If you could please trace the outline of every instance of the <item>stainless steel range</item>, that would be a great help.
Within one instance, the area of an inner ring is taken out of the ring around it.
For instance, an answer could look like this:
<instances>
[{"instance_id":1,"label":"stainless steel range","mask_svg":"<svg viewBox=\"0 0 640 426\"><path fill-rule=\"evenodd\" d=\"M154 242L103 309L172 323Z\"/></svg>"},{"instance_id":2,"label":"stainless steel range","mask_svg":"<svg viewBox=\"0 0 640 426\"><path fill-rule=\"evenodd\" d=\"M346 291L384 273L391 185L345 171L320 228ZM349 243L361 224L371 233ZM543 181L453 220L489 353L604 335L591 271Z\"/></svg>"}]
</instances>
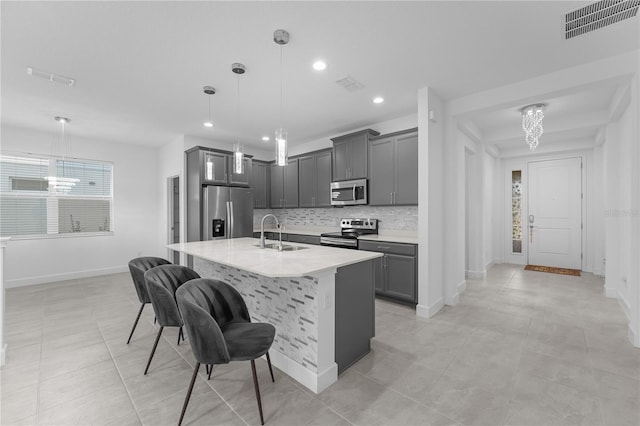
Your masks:
<instances>
[{"instance_id":1,"label":"stainless steel range","mask_svg":"<svg viewBox=\"0 0 640 426\"><path fill-rule=\"evenodd\" d=\"M341 232L323 233L321 236L320 245L357 249L358 247L358 236L363 235L378 234L378 219L350 218L343 218L340 222Z\"/></svg>"}]
</instances>

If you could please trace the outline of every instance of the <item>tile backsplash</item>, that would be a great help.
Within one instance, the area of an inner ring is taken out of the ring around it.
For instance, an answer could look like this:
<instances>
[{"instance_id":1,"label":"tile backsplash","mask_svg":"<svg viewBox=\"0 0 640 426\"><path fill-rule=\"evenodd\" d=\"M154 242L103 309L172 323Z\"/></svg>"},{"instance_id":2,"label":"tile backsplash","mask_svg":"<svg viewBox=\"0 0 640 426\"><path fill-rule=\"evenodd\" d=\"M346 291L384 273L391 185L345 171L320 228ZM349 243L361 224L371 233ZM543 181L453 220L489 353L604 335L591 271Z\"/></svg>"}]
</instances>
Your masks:
<instances>
[{"instance_id":1,"label":"tile backsplash","mask_svg":"<svg viewBox=\"0 0 640 426\"><path fill-rule=\"evenodd\" d=\"M418 206L391 206L383 207L361 206L348 206L341 208L308 208L286 209L254 209L254 225L258 227L263 216L268 213L273 213L283 225L323 227L338 227L341 218L374 218L379 220L379 231L386 231L398 230L405 231L418 231Z\"/></svg>"}]
</instances>

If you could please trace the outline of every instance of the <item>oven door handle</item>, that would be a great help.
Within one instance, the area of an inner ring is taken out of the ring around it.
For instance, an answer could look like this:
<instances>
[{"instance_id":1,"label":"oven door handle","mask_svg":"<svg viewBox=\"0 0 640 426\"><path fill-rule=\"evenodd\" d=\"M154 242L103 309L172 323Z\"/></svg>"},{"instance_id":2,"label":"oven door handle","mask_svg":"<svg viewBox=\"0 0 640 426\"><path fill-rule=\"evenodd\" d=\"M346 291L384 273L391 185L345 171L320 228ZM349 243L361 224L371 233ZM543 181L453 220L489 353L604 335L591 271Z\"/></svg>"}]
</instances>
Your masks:
<instances>
[{"instance_id":1,"label":"oven door handle","mask_svg":"<svg viewBox=\"0 0 640 426\"><path fill-rule=\"evenodd\" d=\"M357 201L356 198L356 185L353 185L352 192L352 198L354 202Z\"/></svg>"}]
</instances>

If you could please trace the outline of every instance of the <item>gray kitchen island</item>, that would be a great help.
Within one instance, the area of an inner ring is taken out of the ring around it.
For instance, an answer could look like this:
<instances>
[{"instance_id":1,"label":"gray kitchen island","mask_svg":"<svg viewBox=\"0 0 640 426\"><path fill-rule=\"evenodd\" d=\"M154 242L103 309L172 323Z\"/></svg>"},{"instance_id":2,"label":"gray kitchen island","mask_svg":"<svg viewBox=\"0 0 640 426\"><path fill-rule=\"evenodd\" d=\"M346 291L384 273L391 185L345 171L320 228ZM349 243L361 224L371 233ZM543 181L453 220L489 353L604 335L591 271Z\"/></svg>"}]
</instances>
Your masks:
<instances>
[{"instance_id":1,"label":"gray kitchen island","mask_svg":"<svg viewBox=\"0 0 640 426\"><path fill-rule=\"evenodd\" d=\"M171 244L168 248L193 256L193 267L202 277L215 278L231 284L241 293L247 304L253 321L272 323L276 328L276 336L270 353L273 364L281 370L314 392L319 393L335 382L339 374L369 352L371 339L375 334L374 275L374 259L381 257L381 253L299 244L288 244L283 252L273 248L259 249L259 240L252 238L229 239Z\"/></svg>"}]
</instances>

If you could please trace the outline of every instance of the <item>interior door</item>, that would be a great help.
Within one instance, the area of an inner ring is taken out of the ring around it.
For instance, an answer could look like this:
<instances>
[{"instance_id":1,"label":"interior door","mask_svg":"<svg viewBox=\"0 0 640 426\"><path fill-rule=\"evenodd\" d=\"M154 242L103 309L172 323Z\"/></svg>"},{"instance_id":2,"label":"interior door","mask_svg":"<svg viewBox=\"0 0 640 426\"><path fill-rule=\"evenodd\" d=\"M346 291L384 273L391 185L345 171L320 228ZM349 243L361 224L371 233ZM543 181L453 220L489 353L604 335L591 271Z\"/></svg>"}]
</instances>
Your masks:
<instances>
[{"instance_id":1,"label":"interior door","mask_svg":"<svg viewBox=\"0 0 640 426\"><path fill-rule=\"evenodd\" d=\"M582 161L580 157L566 159L537 161L528 163L528 172L529 176L528 185L529 193L527 229L528 233L529 248L528 255L528 264L575 269L581 269L582 259L581 247L582 243L581 217L582 179L581 167Z\"/></svg>"}]
</instances>

